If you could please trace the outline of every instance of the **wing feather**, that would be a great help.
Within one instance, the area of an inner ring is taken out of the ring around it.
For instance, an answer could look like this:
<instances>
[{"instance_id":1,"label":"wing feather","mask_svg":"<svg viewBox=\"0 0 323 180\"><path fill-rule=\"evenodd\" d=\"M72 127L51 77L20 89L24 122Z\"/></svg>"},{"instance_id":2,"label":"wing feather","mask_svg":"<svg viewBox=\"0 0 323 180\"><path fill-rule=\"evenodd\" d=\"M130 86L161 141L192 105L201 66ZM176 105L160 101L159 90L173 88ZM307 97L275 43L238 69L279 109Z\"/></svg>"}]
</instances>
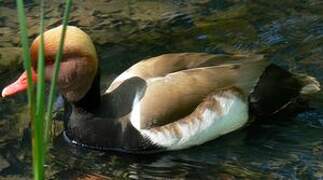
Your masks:
<instances>
[{"instance_id":1,"label":"wing feather","mask_svg":"<svg viewBox=\"0 0 323 180\"><path fill-rule=\"evenodd\" d=\"M140 112L138 113L140 121L139 123L141 128L150 128L167 124L184 117L194 111L194 110L203 100L206 97L211 93L218 90L233 87L239 87L246 94L252 91L263 71L268 65L268 63L262 60L256 60L252 61L243 61L227 64L222 64L215 66L181 70L181 71L170 73L162 77L151 78L147 79L147 88L143 98L135 105L140 107Z\"/></svg>"},{"instance_id":2,"label":"wing feather","mask_svg":"<svg viewBox=\"0 0 323 180\"><path fill-rule=\"evenodd\" d=\"M115 89L122 83L126 80L136 76L141 78L145 80L158 77L163 77L170 73L197 68L209 67L222 65L227 64L238 64L257 61L264 59L262 55L215 55L203 53L175 53L171 54L166 54L144 60L134 65L127 70L116 78L112 83L106 92L107 94Z\"/></svg>"}]
</instances>

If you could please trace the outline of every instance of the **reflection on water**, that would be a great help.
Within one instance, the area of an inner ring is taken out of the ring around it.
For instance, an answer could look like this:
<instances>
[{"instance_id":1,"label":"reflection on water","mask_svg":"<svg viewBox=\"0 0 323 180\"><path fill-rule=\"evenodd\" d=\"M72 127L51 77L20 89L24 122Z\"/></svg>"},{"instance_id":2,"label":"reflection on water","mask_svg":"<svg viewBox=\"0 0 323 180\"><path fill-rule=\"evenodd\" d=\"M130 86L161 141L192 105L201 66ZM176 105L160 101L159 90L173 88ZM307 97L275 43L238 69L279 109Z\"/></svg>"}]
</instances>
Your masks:
<instances>
[{"instance_id":1,"label":"reflection on water","mask_svg":"<svg viewBox=\"0 0 323 180\"><path fill-rule=\"evenodd\" d=\"M100 0L96 1L75 1L71 24L76 25L88 32L95 42L101 61L104 82L108 81L142 58L172 52L246 53L263 53L272 61L294 72L306 72L316 77L323 83L323 3L319 0L300 1L278 0L265 1L207 0L171 0L165 1ZM54 179L102 178L120 177L138 179L149 178L162 179L166 178L213 179L232 179L237 178L312 179L323 178L323 93L315 95L310 105L311 109L292 118L279 118L262 122L243 129L196 148L181 151L150 155L130 155L112 152L105 153L80 149L67 144L61 136L57 136L51 149L47 167L48 176ZM26 99L23 94L12 99L0 99L0 178L31 179L30 134L26 117ZM16 66L18 53L13 48L19 46L19 38L14 34L18 33L15 6L13 2L5 0L0 8L1 13L0 20L0 88L15 78L22 66ZM47 26L52 27L60 23L58 19L62 11L61 1L51 1L47 11ZM36 37L38 28L38 5L29 0L27 10L30 22L30 37ZM3 52L10 52L4 57ZM108 86L104 83L102 88Z\"/></svg>"}]
</instances>

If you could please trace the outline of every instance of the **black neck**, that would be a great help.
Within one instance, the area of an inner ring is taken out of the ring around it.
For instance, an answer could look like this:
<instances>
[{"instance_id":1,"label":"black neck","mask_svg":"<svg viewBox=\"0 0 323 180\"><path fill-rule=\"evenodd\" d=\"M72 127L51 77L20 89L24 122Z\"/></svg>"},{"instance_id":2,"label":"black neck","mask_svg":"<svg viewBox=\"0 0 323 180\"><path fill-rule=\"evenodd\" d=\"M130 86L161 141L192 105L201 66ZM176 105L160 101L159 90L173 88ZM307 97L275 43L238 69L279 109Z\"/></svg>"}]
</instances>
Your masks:
<instances>
[{"instance_id":1,"label":"black neck","mask_svg":"<svg viewBox=\"0 0 323 180\"><path fill-rule=\"evenodd\" d=\"M90 88L83 98L80 100L74 103L73 103L77 109L78 108L79 108L87 112L92 113L93 113L95 109L96 109L100 106L101 102L100 91L100 72L99 69L94 79Z\"/></svg>"}]
</instances>

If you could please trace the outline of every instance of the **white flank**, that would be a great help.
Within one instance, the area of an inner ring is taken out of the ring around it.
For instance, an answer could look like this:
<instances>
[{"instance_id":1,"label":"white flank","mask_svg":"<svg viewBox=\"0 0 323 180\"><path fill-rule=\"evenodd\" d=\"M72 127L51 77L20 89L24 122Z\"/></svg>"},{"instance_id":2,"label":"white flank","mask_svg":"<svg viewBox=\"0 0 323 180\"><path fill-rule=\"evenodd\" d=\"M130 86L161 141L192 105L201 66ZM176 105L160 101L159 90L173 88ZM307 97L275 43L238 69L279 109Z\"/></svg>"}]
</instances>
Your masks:
<instances>
[{"instance_id":1,"label":"white flank","mask_svg":"<svg viewBox=\"0 0 323 180\"><path fill-rule=\"evenodd\" d=\"M189 123L185 123L184 119L162 126L157 129L153 128L149 129L140 129L140 103L135 99L133 108L133 112L131 114L131 122L135 128L141 132L141 134L149 139L155 144L165 147L170 150L175 150L182 149L201 144L233 131L241 127L247 123L248 117L248 109L247 104L240 99L240 98L226 92L225 96L217 95L213 96L214 100L218 101L220 105L220 113L216 112L211 109L205 109L201 117L198 117ZM169 128L169 126L176 126L177 131L174 130L174 128Z\"/></svg>"},{"instance_id":2,"label":"white flank","mask_svg":"<svg viewBox=\"0 0 323 180\"><path fill-rule=\"evenodd\" d=\"M142 93L138 92L137 92L134 99L132 107L132 111L130 115L130 119L131 123L137 130L141 129L140 124L141 120L141 116L140 114L141 110L140 105L140 94Z\"/></svg>"}]
</instances>

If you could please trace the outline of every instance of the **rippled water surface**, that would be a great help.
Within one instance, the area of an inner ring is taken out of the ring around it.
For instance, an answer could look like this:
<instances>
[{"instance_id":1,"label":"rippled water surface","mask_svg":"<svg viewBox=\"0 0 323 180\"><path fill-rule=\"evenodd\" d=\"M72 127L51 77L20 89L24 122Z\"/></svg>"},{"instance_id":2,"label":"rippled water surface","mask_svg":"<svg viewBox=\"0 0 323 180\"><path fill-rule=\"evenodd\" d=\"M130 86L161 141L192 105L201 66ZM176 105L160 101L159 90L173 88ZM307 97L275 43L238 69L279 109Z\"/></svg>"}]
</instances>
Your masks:
<instances>
[{"instance_id":1,"label":"rippled water surface","mask_svg":"<svg viewBox=\"0 0 323 180\"><path fill-rule=\"evenodd\" d=\"M323 83L323 2L319 0L262 0L252 1L226 0L105 0L89 1L75 0L70 24L78 26L88 33L94 41L100 57L104 82L109 81L136 62L142 59L165 53L176 52L201 52L234 54L239 53L264 53L269 60L293 72L309 73ZM61 121L56 122L56 133L50 153L47 168L48 177L52 179L75 179L90 178L107 179L115 177L141 179L187 178L192 179L258 179L262 178L277 179L323 179L323 93L317 93L310 102L310 109L294 117L265 120L200 146L188 150L151 155L130 155L112 152L105 153L81 149L71 146L65 142L60 134ZM0 179L22 179L31 178L30 135L26 107L26 98L24 94L8 99L0 99ZM0 89L17 77L21 70L18 31L15 4L8 0L0 1ZM61 23L59 19L62 13L63 5L59 0L49 2L46 12L47 28L53 27ZM26 8L30 27L30 38L37 36L39 12L37 1L28 0Z\"/></svg>"}]
</instances>

